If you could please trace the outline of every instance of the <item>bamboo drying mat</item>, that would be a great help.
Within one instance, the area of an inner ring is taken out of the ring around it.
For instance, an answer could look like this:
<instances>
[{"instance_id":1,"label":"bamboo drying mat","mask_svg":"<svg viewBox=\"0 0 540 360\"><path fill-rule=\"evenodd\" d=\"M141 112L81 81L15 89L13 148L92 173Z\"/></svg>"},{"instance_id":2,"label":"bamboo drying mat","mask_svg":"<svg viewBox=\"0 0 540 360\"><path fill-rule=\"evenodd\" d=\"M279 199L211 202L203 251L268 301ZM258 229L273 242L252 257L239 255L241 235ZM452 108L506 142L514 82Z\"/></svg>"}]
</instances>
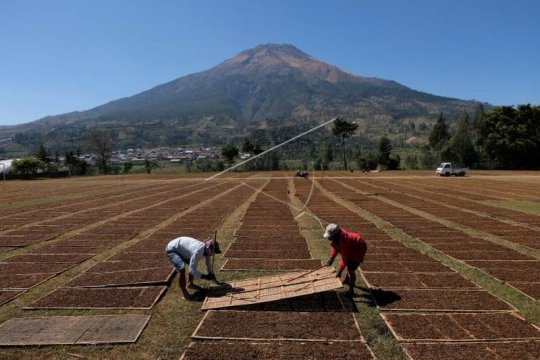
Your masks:
<instances>
[{"instance_id":1,"label":"bamboo drying mat","mask_svg":"<svg viewBox=\"0 0 540 360\"><path fill-rule=\"evenodd\" d=\"M279 275L269 276L231 282L228 287L218 287L212 288L209 295L204 302L202 308L204 310L246 305L251 304L269 302L322 292L342 287L342 283L335 275L333 267L323 267L317 270L294 272Z\"/></svg>"}]
</instances>

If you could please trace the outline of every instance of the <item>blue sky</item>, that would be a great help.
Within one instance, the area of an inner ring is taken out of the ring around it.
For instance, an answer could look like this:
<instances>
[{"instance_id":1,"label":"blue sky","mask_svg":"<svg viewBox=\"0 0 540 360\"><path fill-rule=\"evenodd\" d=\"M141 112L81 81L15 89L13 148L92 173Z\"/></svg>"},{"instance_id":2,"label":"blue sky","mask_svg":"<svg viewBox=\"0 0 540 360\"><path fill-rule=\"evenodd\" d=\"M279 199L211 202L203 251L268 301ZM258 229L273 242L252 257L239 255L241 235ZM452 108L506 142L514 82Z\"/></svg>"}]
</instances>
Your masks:
<instances>
[{"instance_id":1,"label":"blue sky","mask_svg":"<svg viewBox=\"0 0 540 360\"><path fill-rule=\"evenodd\" d=\"M414 89L439 95L490 102L497 105L540 104L540 1L536 0L283 0L194 0L190 1L80 0L1 0L0 8L0 125L28 122L45 116L86 109L148 89L154 86L194 72L203 71L244 50L265 43L282 43L293 44L310 55L358 75L394 80Z\"/></svg>"}]
</instances>

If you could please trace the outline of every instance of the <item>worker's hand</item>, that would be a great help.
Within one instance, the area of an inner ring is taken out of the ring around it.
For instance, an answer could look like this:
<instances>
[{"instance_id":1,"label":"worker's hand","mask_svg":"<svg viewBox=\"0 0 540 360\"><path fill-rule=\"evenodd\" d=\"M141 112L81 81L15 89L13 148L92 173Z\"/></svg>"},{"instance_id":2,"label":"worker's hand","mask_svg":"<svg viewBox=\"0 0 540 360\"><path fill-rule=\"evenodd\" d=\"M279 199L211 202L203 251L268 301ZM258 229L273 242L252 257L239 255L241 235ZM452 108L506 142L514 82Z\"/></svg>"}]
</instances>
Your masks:
<instances>
[{"instance_id":1,"label":"worker's hand","mask_svg":"<svg viewBox=\"0 0 540 360\"><path fill-rule=\"evenodd\" d=\"M331 266L333 263L334 259L333 257L329 257L326 262L325 265L326 266Z\"/></svg>"},{"instance_id":2,"label":"worker's hand","mask_svg":"<svg viewBox=\"0 0 540 360\"><path fill-rule=\"evenodd\" d=\"M336 278L340 278L342 274L342 270L339 270L336 274Z\"/></svg>"}]
</instances>

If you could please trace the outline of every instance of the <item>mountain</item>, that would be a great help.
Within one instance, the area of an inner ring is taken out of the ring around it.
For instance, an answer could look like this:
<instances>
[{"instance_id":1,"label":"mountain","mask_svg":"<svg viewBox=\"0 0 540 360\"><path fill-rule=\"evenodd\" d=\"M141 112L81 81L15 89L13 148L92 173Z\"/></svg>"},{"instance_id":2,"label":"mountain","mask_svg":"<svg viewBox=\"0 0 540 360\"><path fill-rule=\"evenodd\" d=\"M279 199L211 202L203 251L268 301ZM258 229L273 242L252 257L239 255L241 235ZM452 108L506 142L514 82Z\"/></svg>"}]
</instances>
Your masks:
<instances>
[{"instance_id":1,"label":"mountain","mask_svg":"<svg viewBox=\"0 0 540 360\"><path fill-rule=\"evenodd\" d=\"M357 76L314 58L291 45L266 44L244 51L208 70L182 77L132 96L113 101L89 110L48 117L23 125L0 127L0 140L12 137L19 143L32 142L38 138L49 142L76 143L88 129L98 126L110 128L117 134L120 145L133 146L166 145L223 138L247 131L252 127L266 126L271 119L272 126L308 121L318 122L340 115L347 119L360 121L367 134L384 131L385 128L406 122L430 121L439 111L452 118L464 110L472 111L476 102L437 96L413 90L394 81Z\"/></svg>"}]
</instances>

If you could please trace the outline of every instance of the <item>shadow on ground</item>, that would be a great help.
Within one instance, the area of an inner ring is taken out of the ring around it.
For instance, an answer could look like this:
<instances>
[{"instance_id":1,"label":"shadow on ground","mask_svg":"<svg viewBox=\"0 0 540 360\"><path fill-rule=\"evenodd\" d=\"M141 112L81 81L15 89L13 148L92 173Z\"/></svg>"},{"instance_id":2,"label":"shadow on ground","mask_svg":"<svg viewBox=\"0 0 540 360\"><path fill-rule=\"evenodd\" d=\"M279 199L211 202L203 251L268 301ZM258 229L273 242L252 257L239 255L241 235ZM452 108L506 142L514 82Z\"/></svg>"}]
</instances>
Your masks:
<instances>
[{"instance_id":1,"label":"shadow on ground","mask_svg":"<svg viewBox=\"0 0 540 360\"><path fill-rule=\"evenodd\" d=\"M376 306L383 307L394 302L401 300L401 298L399 294L393 291L389 291L382 289L372 289L361 287L360 288L365 292L362 296L362 298L366 299L366 302L369 306L378 307Z\"/></svg>"}]
</instances>

